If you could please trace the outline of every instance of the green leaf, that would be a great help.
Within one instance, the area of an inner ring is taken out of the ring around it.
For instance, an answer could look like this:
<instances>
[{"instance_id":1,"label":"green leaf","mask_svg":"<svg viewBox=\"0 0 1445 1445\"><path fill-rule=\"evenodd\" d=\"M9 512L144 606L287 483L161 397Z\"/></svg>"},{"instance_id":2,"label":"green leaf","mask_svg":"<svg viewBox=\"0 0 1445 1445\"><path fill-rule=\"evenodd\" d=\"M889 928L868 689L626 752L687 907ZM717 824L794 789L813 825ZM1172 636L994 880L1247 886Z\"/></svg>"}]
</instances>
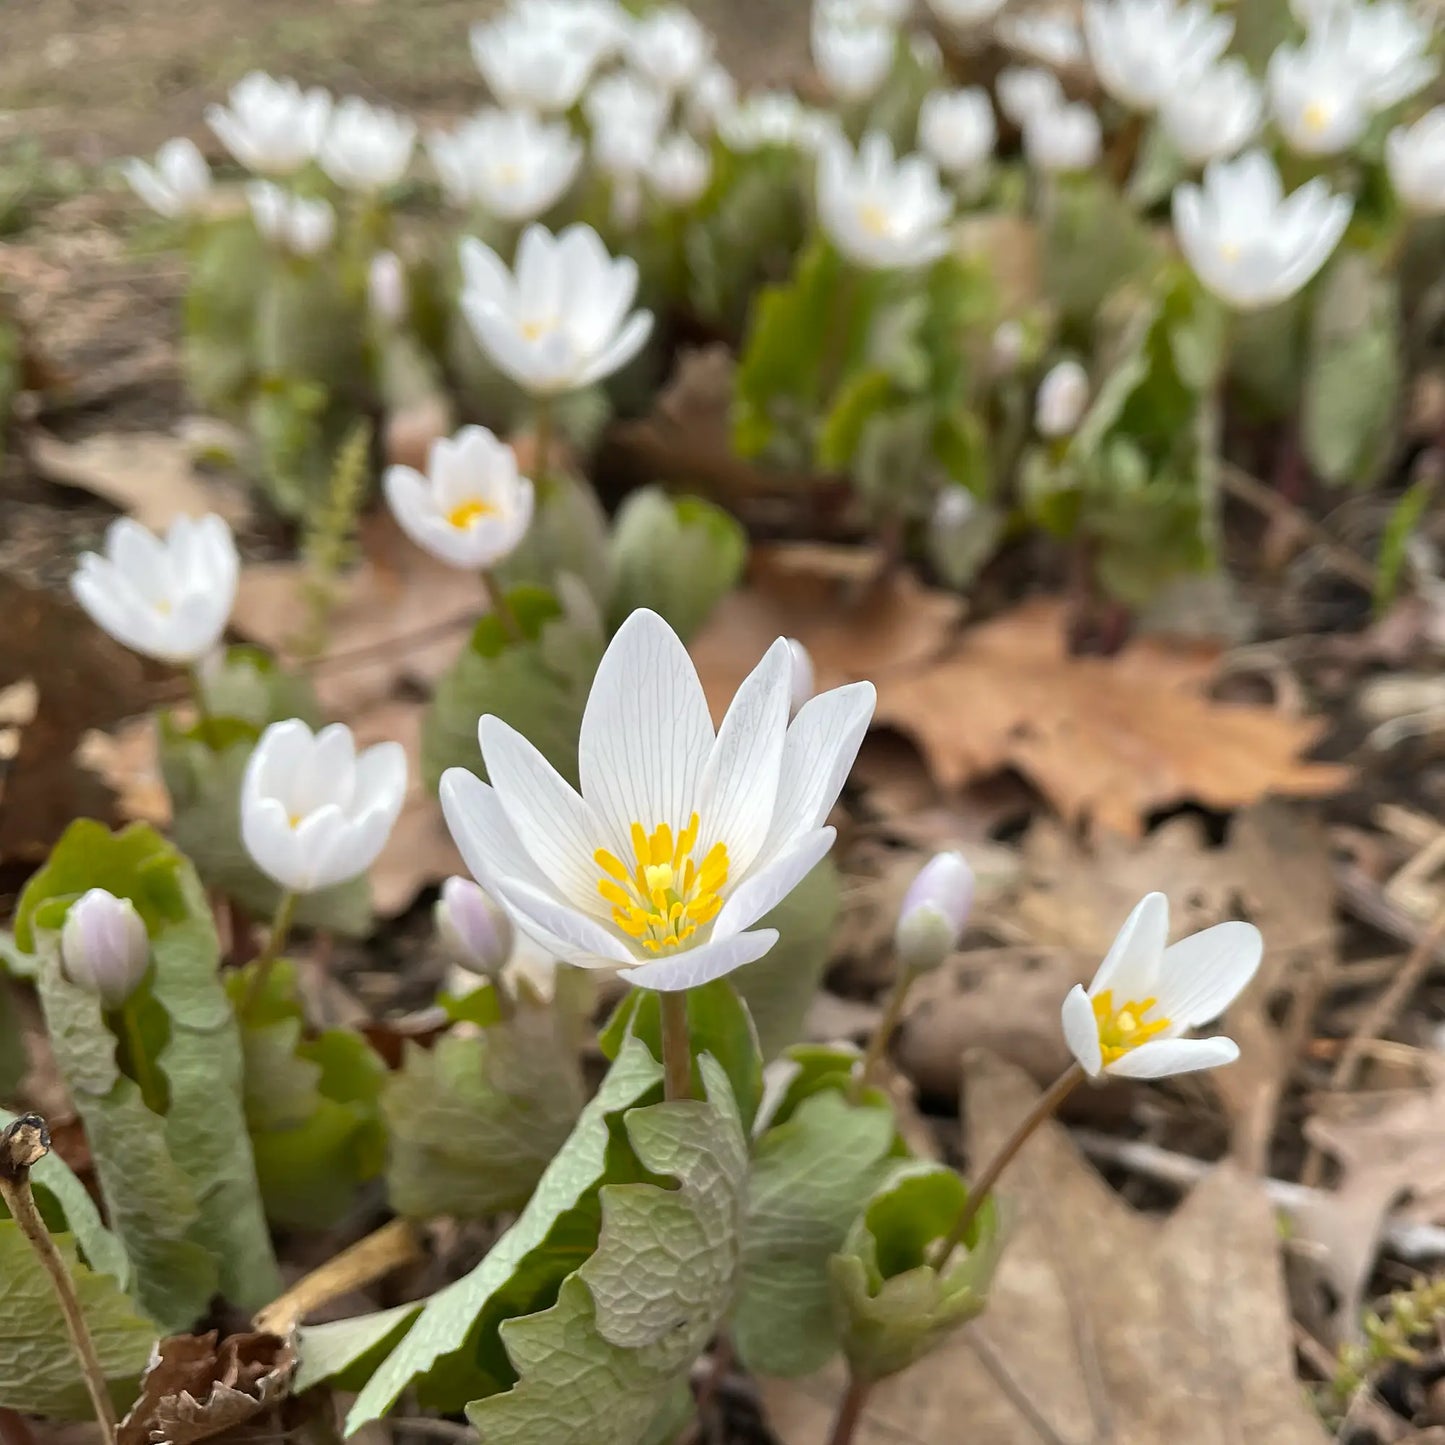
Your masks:
<instances>
[{"instance_id":1,"label":"green leaf","mask_svg":"<svg viewBox=\"0 0 1445 1445\"><path fill-rule=\"evenodd\" d=\"M0 1407L56 1419L81 1420L93 1418L93 1412L48 1274L12 1219L0 1219ZM72 1237L62 1234L54 1238L74 1281L76 1293L117 1411L124 1411L133 1400L140 1375L158 1335L156 1326L142 1316L109 1274L94 1272L78 1261Z\"/></svg>"},{"instance_id":2,"label":"green leaf","mask_svg":"<svg viewBox=\"0 0 1445 1445\"><path fill-rule=\"evenodd\" d=\"M248 215L232 221L210 224L199 230L189 257L189 284L185 302L183 364L189 390L205 408L232 413L243 404L255 378L256 358L252 342L260 279L265 273L265 246Z\"/></svg>"},{"instance_id":3,"label":"green leaf","mask_svg":"<svg viewBox=\"0 0 1445 1445\"><path fill-rule=\"evenodd\" d=\"M1115 286L1144 272L1153 252L1149 236L1132 207L1104 175L1088 175L1058 178L1043 233L1043 276L1048 295L1068 319L1087 324Z\"/></svg>"},{"instance_id":4,"label":"green leaf","mask_svg":"<svg viewBox=\"0 0 1445 1445\"><path fill-rule=\"evenodd\" d=\"M314 1326L303 1326L299 1332L299 1364L292 1388L297 1395L327 1381L343 1391L359 1389L386 1353L392 1350L423 1307L419 1301L375 1313Z\"/></svg>"},{"instance_id":5,"label":"green leaf","mask_svg":"<svg viewBox=\"0 0 1445 1445\"><path fill-rule=\"evenodd\" d=\"M861 444L863 434L869 422L887 408L896 398L895 380L888 370L879 367L857 371L841 386L823 420L817 443L817 459L820 466L830 470L846 470L850 468Z\"/></svg>"},{"instance_id":6,"label":"green leaf","mask_svg":"<svg viewBox=\"0 0 1445 1445\"><path fill-rule=\"evenodd\" d=\"M1410 485L1392 509L1385 525L1378 554L1374 609L1377 616L1383 615L1393 603L1397 595L1409 540L1419 527L1437 486L1436 478L1427 473L1420 476Z\"/></svg>"},{"instance_id":7,"label":"green leaf","mask_svg":"<svg viewBox=\"0 0 1445 1445\"><path fill-rule=\"evenodd\" d=\"M214 719L239 719L252 727L254 739L269 724L298 716L314 728L322 722L321 710L308 679L286 672L269 653L252 645L236 645L226 648L217 666L209 666L202 671L202 683L209 711Z\"/></svg>"},{"instance_id":8,"label":"green leaf","mask_svg":"<svg viewBox=\"0 0 1445 1445\"><path fill-rule=\"evenodd\" d=\"M507 589L524 586L560 591L559 579L564 576L576 577L586 588L599 609L605 605L612 585L607 518L593 489L584 478L556 472L544 480L536 481L536 502L533 520L521 545L495 570L498 581Z\"/></svg>"}]
</instances>

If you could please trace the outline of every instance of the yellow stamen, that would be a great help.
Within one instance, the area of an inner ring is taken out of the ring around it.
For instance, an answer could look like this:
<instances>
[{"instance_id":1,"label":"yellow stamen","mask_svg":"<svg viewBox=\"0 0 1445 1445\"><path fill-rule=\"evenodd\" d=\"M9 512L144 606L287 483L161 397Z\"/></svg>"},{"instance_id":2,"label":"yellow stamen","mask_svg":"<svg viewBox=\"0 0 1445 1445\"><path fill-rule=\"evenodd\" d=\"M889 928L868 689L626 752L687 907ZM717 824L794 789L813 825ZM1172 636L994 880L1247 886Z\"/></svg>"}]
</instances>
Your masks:
<instances>
[{"instance_id":1,"label":"yellow stamen","mask_svg":"<svg viewBox=\"0 0 1445 1445\"><path fill-rule=\"evenodd\" d=\"M523 337L530 341L536 341L556 330L558 324L556 318L533 319L522 323L519 328Z\"/></svg>"},{"instance_id":2,"label":"yellow stamen","mask_svg":"<svg viewBox=\"0 0 1445 1445\"><path fill-rule=\"evenodd\" d=\"M869 202L860 206L858 214L860 223L865 231L876 237L886 236L890 230L889 217L885 209L876 203Z\"/></svg>"},{"instance_id":3,"label":"yellow stamen","mask_svg":"<svg viewBox=\"0 0 1445 1445\"><path fill-rule=\"evenodd\" d=\"M498 509L489 503L475 498L459 504L446 514L446 519L451 526L458 530L466 530L471 523L479 518L495 514Z\"/></svg>"},{"instance_id":4,"label":"yellow stamen","mask_svg":"<svg viewBox=\"0 0 1445 1445\"><path fill-rule=\"evenodd\" d=\"M1107 1064L1114 1062L1126 1053L1157 1036L1170 1027L1169 1018L1150 1019L1146 1017L1159 1001L1155 997L1123 1003L1118 1009L1114 1007L1112 990L1104 989L1091 1000L1097 1024L1103 1062Z\"/></svg>"},{"instance_id":5,"label":"yellow stamen","mask_svg":"<svg viewBox=\"0 0 1445 1445\"><path fill-rule=\"evenodd\" d=\"M1331 109L1321 101L1312 101L1305 106L1301 114L1301 118L1304 129L1309 133L1317 135L1323 132L1331 121Z\"/></svg>"}]
</instances>

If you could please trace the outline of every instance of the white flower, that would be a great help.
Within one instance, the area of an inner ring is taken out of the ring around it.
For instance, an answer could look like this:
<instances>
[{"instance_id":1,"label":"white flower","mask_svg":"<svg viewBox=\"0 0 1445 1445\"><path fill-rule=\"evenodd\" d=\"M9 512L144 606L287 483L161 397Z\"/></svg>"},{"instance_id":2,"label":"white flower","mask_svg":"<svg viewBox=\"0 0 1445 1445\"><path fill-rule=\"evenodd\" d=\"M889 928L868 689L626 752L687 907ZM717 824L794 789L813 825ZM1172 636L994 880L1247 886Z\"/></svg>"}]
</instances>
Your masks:
<instances>
[{"instance_id":1,"label":"white flower","mask_svg":"<svg viewBox=\"0 0 1445 1445\"><path fill-rule=\"evenodd\" d=\"M1393 129L1386 140L1386 157L1390 178L1401 199L1411 210L1424 215L1445 214L1445 105L1433 109L1410 126Z\"/></svg>"},{"instance_id":2,"label":"white flower","mask_svg":"<svg viewBox=\"0 0 1445 1445\"><path fill-rule=\"evenodd\" d=\"M858 102L872 96L882 85L892 70L897 44L895 31L889 26L875 23L855 23L830 17L826 11L815 11L811 29L812 53L816 69L831 94L841 101Z\"/></svg>"},{"instance_id":3,"label":"white flower","mask_svg":"<svg viewBox=\"0 0 1445 1445\"><path fill-rule=\"evenodd\" d=\"M602 77L591 87L583 101L583 109L591 129L593 153L599 167L609 176L634 178L642 174L652 160L670 109L670 98L651 83L629 72L618 71Z\"/></svg>"},{"instance_id":4,"label":"white flower","mask_svg":"<svg viewBox=\"0 0 1445 1445\"><path fill-rule=\"evenodd\" d=\"M719 62L715 60L706 65L689 88L683 100L684 115L688 126L698 134L706 136L716 132L724 116L731 112L737 102L737 88L733 75Z\"/></svg>"},{"instance_id":5,"label":"white flower","mask_svg":"<svg viewBox=\"0 0 1445 1445\"><path fill-rule=\"evenodd\" d=\"M394 326L404 320L408 309L407 279L404 265L396 253L388 250L377 252L369 262L367 283L368 305L372 313L381 320Z\"/></svg>"},{"instance_id":6,"label":"white flower","mask_svg":"<svg viewBox=\"0 0 1445 1445\"><path fill-rule=\"evenodd\" d=\"M1022 322L1015 318L1009 318L999 323L992 337L990 348L990 363L995 374L1006 375L1013 372L1023 359L1028 343L1028 337ZM972 496L964 487L951 487L942 496L947 497L958 494L972 503Z\"/></svg>"},{"instance_id":7,"label":"white flower","mask_svg":"<svg viewBox=\"0 0 1445 1445\"><path fill-rule=\"evenodd\" d=\"M1352 4L1342 7L1333 23L1340 25L1345 33L1340 46L1349 53L1360 74L1360 85L1370 106L1377 111L1386 110L1420 91L1433 80L1439 70L1439 61L1428 54L1433 35L1429 21L1402 0L1379 0L1372 4Z\"/></svg>"},{"instance_id":8,"label":"white flower","mask_svg":"<svg viewBox=\"0 0 1445 1445\"><path fill-rule=\"evenodd\" d=\"M517 12L525 23L535 28L557 32L569 45L577 47L591 56L594 65L619 53L625 44L629 21L628 13L614 0L526 0Z\"/></svg>"},{"instance_id":9,"label":"white flower","mask_svg":"<svg viewBox=\"0 0 1445 1445\"><path fill-rule=\"evenodd\" d=\"M413 121L385 108L374 107L354 95L341 100L333 110L317 151L318 162L327 175L340 187L361 191L379 191L399 182L409 166L417 131Z\"/></svg>"},{"instance_id":10,"label":"white flower","mask_svg":"<svg viewBox=\"0 0 1445 1445\"><path fill-rule=\"evenodd\" d=\"M1242 60L1232 56L1188 78L1165 94L1160 107L1160 120L1165 133L1183 158L1195 166L1234 155L1256 135L1262 119L1263 99L1259 86Z\"/></svg>"},{"instance_id":11,"label":"white flower","mask_svg":"<svg viewBox=\"0 0 1445 1445\"><path fill-rule=\"evenodd\" d=\"M569 110L578 100L599 58L592 46L576 33L558 27L531 22L524 14L513 12L472 28L470 35L473 57L498 103L505 107L557 113Z\"/></svg>"},{"instance_id":12,"label":"white flower","mask_svg":"<svg viewBox=\"0 0 1445 1445\"><path fill-rule=\"evenodd\" d=\"M449 200L459 206L477 205L491 215L513 223L534 220L551 208L570 187L581 165L584 147L565 121L543 119L529 111L505 111L488 107L463 123L453 134L435 133L428 139L428 151Z\"/></svg>"},{"instance_id":13,"label":"white flower","mask_svg":"<svg viewBox=\"0 0 1445 1445\"><path fill-rule=\"evenodd\" d=\"M1007 67L1000 72L996 82L996 90L1000 109L1013 124L1021 129L1038 113L1060 109L1065 103L1063 90L1057 78L1052 72L1034 67Z\"/></svg>"},{"instance_id":14,"label":"white flower","mask_svg":"<svg viewBox=\"0 0 1445 1445\"><path fill-rule=\"evenodd\" d=\"M748 153L769 147L793 147L799 145L805 121L805 108L796 95L784 90L766 90L747 96L719 120L719 133L725 144L735 152Z\"/></svg>"},{"instance_id":15,"label":"white flower","mask_svg":"<svg viewBox=\"0 0 1445 1445\"><path fill-rule=\"evenodd\" d=\"M1315 178L1284 198L1278 169L1266 153L1252 149L1233 161L1215 161L1206 168L1202 186L1181 183L1173 194L1173 221L1181 250L1204 285L1227 303L1244 311L1280 303L1301 289L1318 271L1338 243L1349 222L1353 202L1346 196L1333 194L1324 178Z\"/></svg>"},{"instance_id":16,"label":"white flower","mask_svg":"<svg viewBox=\"0 0 1445 1445\"><path fill-rule=\"evenodd\" d=\"M187 138L174 138L159 147L153 166L137 158L127 159L122 168L125 178L137 196L155 212L170 219L195 214L209 198L212 174L198 148Z\"/></svg>"},{"instance_id":17,"label":"white flower","mask_svg":"<svg viewBox=\"0 0 1445 1445\"><path fill-rule=\"evenodd\" d=\"M501 370L532 395L552 395L575 390L606 378L633 359L645 344L653 325L650 311L629 311L637 290L638 266L630 257L611 258L597 233L586 225L572 225L556 235L534 223L520 237L514 271L510 271L496 254L474 238L465 238L460 246L464 280L461 304L466 317L484 350Z\"/></svg>"},{"instance_id":18,"label":"white flower","mask_svg":"<svg viewBox=\"0 0 1445 1445\"><path fill-rule=\"evenodd\" d=\"M1169 927L1168 900L1162 893L1150 893L1136 906L1114 941L1088 989L1077 984L1063 1003L1062 1020L1067 1046L1090 1079L1106 1074L1137 1078L1157 1078L1225 1065L1238 1057L1238 1047L1228 1038L1186 1039L1181 1035L1220 1016L1251 981L1260 961L1263 941L1257 928L1244 922L1224 922L1166 947Z\"/></svg>"},{"instance_id":19,"label":"white flower","mask_svg":"<svg viewBox=\"0 0 1445 1445\"><path fill-rule=\"evenodd\" d=\"M697 200L707 188L711 175L711 158L708 152L686 132L675 132L657 144L647 168L648 184L660 199L671 206L688 206Z\"/></svg>"},{"instance_id":20,"label":"white flower","mask_svg":"<svg viewBox=\"0 0 1445 1445\"><path fill-rule=\"evenodd\" d=\"M786 638L786 642L790 653L791 669L790 716L795 715L815 694L815 674L811 657L803 643L794 638Z\"/></svg>"},{"instance_id":21,"label":"white flower","mask_svg":"<svg viewBox=\"0 0 1445 1445\"><path fill-rule=\"evenodd\" d=\"M962 28L980 25L993 19L1003 8L1008 0L928 0L928 7L938 19L948 25Z\"/></svg>"},{"instance_id":22,"label":"white flower","mask_svg":"<svg viewBox=\"0 0 1445 1445\"><path fill-rule=\"evenodd\" d=\"M1047 173L1074 172L1090 169L1098 160L1102 150L1102 133L1097 115L1085 102L1078 102L1036 112L1026 122L1023 128L1024 151L1030 163L1038 169Z\"/></svg>"},{"instance_id":23,"label":"white flower","mask_svg":"<svg viewBox=\"0 0 1445 1445\"><path fill-rule=\"evenodd\" d=\"M1087 0L1084 21L1090 56L1102 86L1119 102L1141 111L1153 111L1170 91L1217 60L1229 44L1234 24L1232 17L1215 14L1202 0L1187 0L1182 5L1173 0Z\"/></svg>"},{"instance_id":24,"label":"white flower","mask_svg":"<svg viewBox=\"0 0 1445 1445\"><path fill-rule=\"evenodd\" d=\"M468 972L486 977L497 977L512 955L516 934L509 915L486 891L470 879L453 876L445 880L433 912L435 928L448 954L454 963Z\"/></svg>"},{"instance_id":25,"label":"white flower","mask_svg":"<svg viewBox=\"0 0 1445 1445\"><path fill-rule=\"evenodd\" d=\"M643 986L670 991L697 986L763 956L777 940L777 931L751 927L791 892L832 846L833 830L823 825L847 775L873 711L874 688L865 682L819 694L788 724L792 663L787 643L780 638L742 685L716 734L699 680L683 644L657 614L638 610L619 628L598 669L582 722L579 749L580 797L525 738L497 717L483 716L478 732L491 786L455 767L443 775L440 792L449 827L474 877L507 905L518 928L563 962L614 969Z\"/></svg>"},{"instance_id":26,"label":"white flower","mask_svg":"<svg viewBox=\"0 0 1445 1445\"><path fill-rule=\"evenodd\" d=\"M1087 374L1082 366L1074 359L1065 359L1052 367L1040 384L1035 403L1035 429L1044 437L1054 439L1070 435L1077 427L1089 402L1090 389Z\"/></svg>"},{"instance_id":27,"label":"white flower","mask_svg":"<svg viewBox=\"0 0 1445 1445\"><path fill-rule=\"evenodd\" d=\"M950 244L949 226L954 199L942 188L934 163L920 154L895 159L891 142L881 131L869 131L855 152L839 137L823 146L818 165L817 198L819 221L831 241L851 261L871 269L913 268L931 263L946 252Z\"/></svg>"},{"instance_id":28,"label":"white flower","mask_svg":"<svg viewBox=\"0 0 1445 1445\"><path fill-rule=\"evenodd\" d=\"M697 19L681 5L669 4L651 10L633 23L626 44L627 56L632 66L660 89L670 95L687 88L697 79L711 56L713 44L711 37Z\"/></svg>"},{"instance_id":29,"label":"white flower","mask_svg":"<svg viewBox=\"0 0 1445 1445\"><path fill-rule=\"evenodd\" d=\"M343 724L330 724L314 734L300 718L271 724L259 739L247 763L241 790L241 832L248 854L259 869L288 892L306 895L364 874L383 849L402 808L408 778L405 752L400 742L381 742L357 753L352 732Z\"/></svg>"},{"instance_id":30,"label":"white flower","mask_svg":"<svg viewBox=\"0 0 1445 1445\"><path fill-rule=\"evenodd\" d=\"M449 566L473 570L490 568L510 554L524 537L532 520L534 497L532 481L519 475L515 452L484 427L466 425L451 438L439 438L430 445L426 474L404 465L388 466L384 478L385 497L401 529L419 546Z\"/></svg>"},{"instance_id":31,"label":"white flower","mask_svg":"<svg viewBox=\"0 0 1445 1445\"><path fill-rule=\"evenodd\" d=\"M1048 65L1063 68L1078 65L1086 58L1084 38L1073 15L1067 11L1037 11L1018 15L1004 14L995 22L994 33L999 42L1012 50Z\"/></svg>"},{"instance_id":32,"label":"white flower","mask_svg":"<svg viewBox=\"0 0 1445 1445\"><path fill-rule=\"evenodd\" d=\"M1289 146L1299 153L1310 155L1336 154L1353 146L1362 138L1371 117L1362 86L1362 74L1355 57L1338 42L1344 33L1335 27L1325 27L1312 31L1302 47L1280 46L1270 58L1267 73L1272 113Z\"/></svg>"},{"instance_id":33,"label":"white flower","mask_svg":"<svg viewBox=\"0 0 1445 1445\"><path fill-rule=\"evenodd\" d=\"M270 182L257 181L247 184L246 195L256 227L266 239L295 254L305 256L315 255L329 246L335 234L335 212L325 199L311 199L293 194Z\"/></svg>"},{"instance_id":34,"label":"white flower","mask_svg":"<svg viewBox=\"0 0 1445 1445\"><path fill-rule=\"evenodd\" d=\"M99 997L105 1008L118 1009L139 985L150 964L150 945L146 927L130 898L119 898L102 888L91 888L69 906L61 931L60 955L63 972L71 983Z\"/></svg>"},{"instance_id":35,"label":"white flower","mask_svg":"<svg viewBox=\"0 0 1445 1445\"><path fill-rule=\"evenodd\" d=\"M208 125L238 162L251 171L272 175L290 175L314 159L323 134L332 103L328 93L318 88L303 92L294 80L277 80L260 71L250 73L230 91L227 106L211 105L204 114Z\"/></svg>"},{"instance_id":36,"label":"white flower","mask_svg":"<svg viewBox=\"0 0 1445 1445\"><path fill-rule=\"evenodd\" d=\"M895 950L902 968L914 973L936 969L959 944L975 897L975 877L961 853L950 851L936 854L921 868L903 898L895 931Z\"/></svg>"},{"instance_id":37,"label":"white flower","mask_svg":"<svg viewBox=\"0 0 1445 1445\"><path fill-rule=\"evenodd\" d=\"M986 92L978 87L947 91L933 91L926 96L920 108L918 124L919 145L946 174L963 175L976 171L991 157L997 138L997 127L992 106Z\"/></svg>"},{"instance_id":38,"label":"white flower","mask_svg":"<svg viewBox=\"0 0 1445 1445\"><path fill-rule=\"evenodd\" d=\"M71 580L72 593L93 621L118 641L145 656L175 664L193 664L212 650L224 631L234 602L240 563L230 529L222 518L210 513L199 519L178 516L161 539L130 518L118 518L106 530L104 555L84 553Z\"/></svg>"}]
</instances>

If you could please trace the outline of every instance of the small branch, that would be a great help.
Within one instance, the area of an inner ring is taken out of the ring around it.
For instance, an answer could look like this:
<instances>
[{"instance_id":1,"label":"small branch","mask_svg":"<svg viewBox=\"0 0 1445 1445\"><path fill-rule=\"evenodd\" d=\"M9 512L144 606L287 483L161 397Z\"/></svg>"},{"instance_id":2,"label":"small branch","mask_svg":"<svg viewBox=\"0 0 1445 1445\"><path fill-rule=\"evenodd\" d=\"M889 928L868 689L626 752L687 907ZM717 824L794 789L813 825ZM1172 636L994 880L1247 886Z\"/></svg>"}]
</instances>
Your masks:
<instances>
[{"instance_id":1,"label":"small branch","mask_svg":"<svg viewBox=\"0 0 1445 1445\"><path fill-rule=\"evenodd\" d=\"M860 1378L850 1370L848 1386L842 1398L828 1438L828 1445L850 1445L859 1423L872 1387L870 1383Z\"/></svg>"},{"instance_id":2,"label":"small branch","mask_svg":"<svg viewBox=\"0 0 1445 1445\"><path fill-rule=\"evenodd\" d=\"M966 1346L971 1350L999 1390L1046 1445L1070 1445L1041 1414L1027 1392L1010 1374L1004 1361L975 1327L964 1331L963 1339Z\"/></svg>"},{"instance_id":3,"label":"small branch","mask_svg":"<svg viewBox=\"0 0 1445 1445\"><path fill-rule=\"evenodd\" d=\"M665 1096L668 1101L686 1099L692 1097L692 1073L690 1040L685 991L660 991L658 995L660 1010Z\"/></svg>"},{"instance_id":4,"label":"small branch","mask_svg":"<svg viewBox=\"0 0 1445 1445\"><path fill-rule=\"evenodd\" d=\"M888 1046L900 1020L909 990L917 974L900 963L899 970L889 994L883 1013L874 1030L860 1064L850 1083L848 1097L850 1103L859 1103L865 1090L874 1082L874 1076L888 1050Z\"/></svg>"}]
</instances>

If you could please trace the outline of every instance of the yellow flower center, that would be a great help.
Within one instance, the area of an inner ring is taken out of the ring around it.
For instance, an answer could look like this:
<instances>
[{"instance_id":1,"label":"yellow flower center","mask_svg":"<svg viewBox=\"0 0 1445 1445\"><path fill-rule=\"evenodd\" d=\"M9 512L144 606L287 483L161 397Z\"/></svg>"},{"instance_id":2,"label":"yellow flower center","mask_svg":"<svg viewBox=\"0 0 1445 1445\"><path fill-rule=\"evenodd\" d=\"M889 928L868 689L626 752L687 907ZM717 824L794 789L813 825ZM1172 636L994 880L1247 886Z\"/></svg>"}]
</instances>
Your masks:
<instances>
[{"instance_id":1,"label":"yellow flower center","mask_svg":"<svg viewBox=\"0 0 1445 1445\"><path fill-rule=\"evenodd\" d=\"M167 617L171 615L173 608L171 601L166 598L157 599L153 604L153 609L160 617Z\"/></svg>"},{"instance_id":2,"label":"yellow flower center","mask_svg":"<svg viewBox=\"0 0 1445 1445\"><path fill-rule=\"evenodd\" d=\"M1304 129L1309 133L1317 135L1324 131L1330 123L1332 113L1330 107L1319 101L1312 101L1304 107L1301 117Z\"/></svg>"},{"instance_id":3,"label":"yellow flower center","mask_svg":"<svg viewBox=\"0 0 1445 1445\"><path fill-rule=\"evenodd\" d=\"M1224 260L1232 263L1238 261L1241 254L1241 249L1237 242L1227 241L1220 245L1220 253Z\"/></svg>"},{"instance_id":4,"label":"yellow flower center","mask_svg":"<svg viewBox=\"0 0 1445 1445\"><path fill-rule=\"evenodd\" d=\"M593 857L603 873L597 884L599 895L613 906L612 917L617 926L651 952L678 947L718 913L722 902L719 891L727 882L729 861L725 843L716 842L697 866L693 857L700 822L695 812L688 823L675 837L670 824L660 822L649 834L640 822L631 823L634 862L630 867L608 850L598 848Z\"/></svg>"},{"instance_id":5,"label":"yellow flower center","mask_svg":"<svg viewBox=\"0 0 1445 1445\"><path fill-rule=\"evenodd\" d=\"M495 514L497 508L487 502L474 498L459 504L446 514L446 521L457 530L466 530L476 519Z\"/></svg>"},{"instance_id":6,"label":"yellow flower center","mask_svg":"<svg viewBox=\"0 0 1445 1445\"><path fill-rule=\"evenodd\" d=\"M1105 989L1091 999L1098 1029L1103 1064L1112 1063L1133 1049L1157 1036L1169 1027L1171 1021L1166 1018L1150 1019L1146 1017L1157 1004L1157 998L1126 1002L1116 1009L1113 1003L1112 990Z\"/></svg>"},{"instance_id":7,"label":"yellow flower center","mask_svg":"<svg viewBox=\"0 0 1445 1445\"><path fill-rule=\"evenodd\" d=\"M300 813L292 813L288 820L288 825L293 831L296 830L304 819L304 815Z\"/></svg>"},{"instance_id":8,"label":"yellow flower center","mask_svg":"<svg viewBox=\"0 0 1445 1445\"><path fill-rule=\"evenodd\" d=\"M885 209L876 203L868 202L859 207L859 221L865 231L876 237L886 236L890 230L889 217Z\"/></svg>"},{"instance_id":9,"label":"yellow flower center","mask_svg":"<svg viewBox=\"0 0 1445 1445\"><path fill-rule=\"evenodd\" d=\"M556 318L544 318L526 321L521 324L519 329L523 337L530 341L536 341L556 330L558 323Z\"/></svg>"}]
</instances>

